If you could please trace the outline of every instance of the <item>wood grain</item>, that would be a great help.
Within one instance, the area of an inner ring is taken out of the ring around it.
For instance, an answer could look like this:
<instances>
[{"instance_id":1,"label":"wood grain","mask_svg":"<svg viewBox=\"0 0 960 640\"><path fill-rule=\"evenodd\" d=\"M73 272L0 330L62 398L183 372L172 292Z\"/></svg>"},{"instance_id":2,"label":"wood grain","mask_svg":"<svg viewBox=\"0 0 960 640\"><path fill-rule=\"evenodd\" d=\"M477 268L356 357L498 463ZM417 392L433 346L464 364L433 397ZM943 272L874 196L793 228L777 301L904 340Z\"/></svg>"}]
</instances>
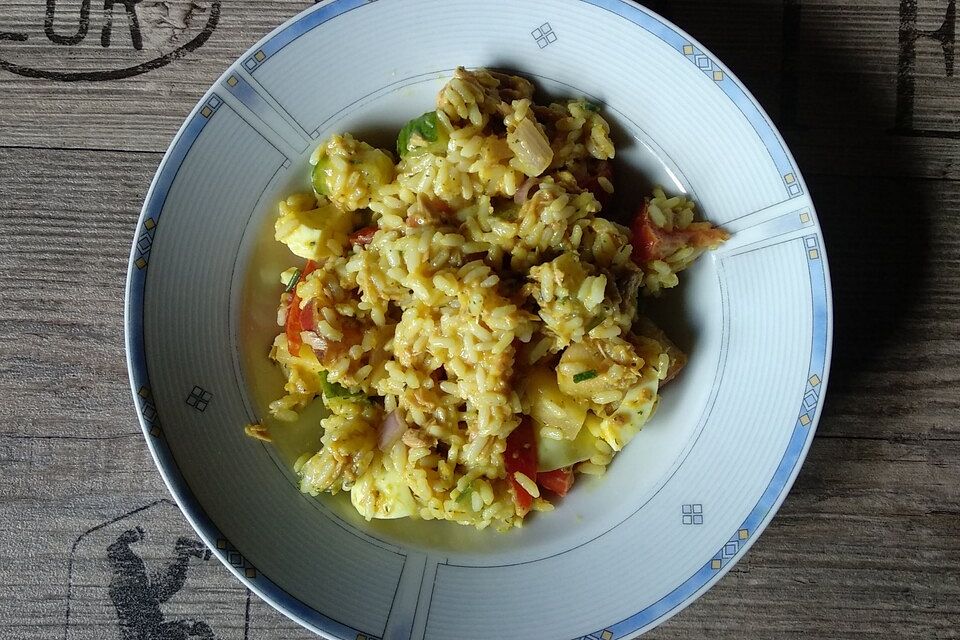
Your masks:
<instances>
[{"instance_id":1,"label":"wood grain","mask_svg":"<svg viewBox=\"0 0 960 640\"><path fill-rule=\"evenodd\" d=\"M648 635L652 638L960 638L960 168L960 79L948 72L940 44L923 34L915 38L916 57L905 66L901 37L911 0L719 2L708 0L662 0L650 4L705 43L741 77L779 124L808 180L824 228L834 284L836 331L833 373L823 418L798 482L772 525L731 573L696 603ZM122 80L69 84L0 72L0 521L0 638L72 637L65 618L68 605L84 610L83 590L71 588L70 572L86 531L169 497L141 439L129 393L123 351L122 314L124 279L133 227L150 178L181 120L210 83L257 38L310 3L238 1L224 5L220 24L202 49L155 71ZM235 580L205 589L184 588L183 605L219 621L223 637L302 639L313 637L253 597L246 611L246 594ZM49 68L91 68L104 60L95 37L73 48L54 45L42 36L43 2L6 0L0 13L0 31L30 33L27 43L0 42L0 58L11 53ZM945 21L947 0L917 0L914 28L933 33ZM130 516L132 522L150 512L174 533L191 534L180 513L158 507ZM902 90L905 72L914 83L910 129L903 129ZM109 55L132 60L141 54L118 45ZM145 561L162 561L163 552L148 552Z\"/></svg>"}]
</instances>

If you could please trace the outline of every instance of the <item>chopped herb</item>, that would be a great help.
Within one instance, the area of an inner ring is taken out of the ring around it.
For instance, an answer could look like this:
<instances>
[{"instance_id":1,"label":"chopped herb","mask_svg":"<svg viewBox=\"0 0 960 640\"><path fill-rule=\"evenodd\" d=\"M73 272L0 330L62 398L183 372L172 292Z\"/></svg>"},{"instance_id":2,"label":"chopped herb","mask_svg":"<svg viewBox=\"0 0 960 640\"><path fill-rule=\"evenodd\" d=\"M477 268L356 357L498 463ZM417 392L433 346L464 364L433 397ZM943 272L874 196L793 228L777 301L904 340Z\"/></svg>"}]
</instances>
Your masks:
<instances>
[{"instance_id":1,"label":"chopped herb","mask_svg":"<svg viewBox=\"0 0 960 640\"><path fill-rule=\"evenodd\" d=\"M360 398L365 395L361 392L354 392L336 382L330 382L327 378L326 372L321 372L321 381L322 391L325 398Z\"/></svg>"},{"instance_id":2,"label":"chopped herb","mask_svg":"<svg viewBox=\"0 0 960 640\"><path fill-rule=\"evenodd\" d=\"M603 314L599 314L593 318L588 324L585 329L585 333L588 333L598 326L603 322L604 318Z\"/></svg>"},{"instance_id":3,"label":"chopped herb","mask_svg":"<svg viewBox=\"0 0 960 640\"><path fill-rule=\"evenodd\" d=\"M599 112L600 108L599 106L591 102L584 100L582 103L584 108L589 111L595 112Z\"/></svg>"},{"instance_id":4,"label":"chopped herb","mask_svg":"<svg viewBox=\"0 0 960 640\"><path fill-rule=\"evenodd\" d=\"M580 383L597 377L598 375L597 371L593 370L586 370L588 371L583 371L574 375L573 380L574 383Z\"/></svg>"},{"instance_id":5,"label":"chopped herb","mask_svg":"<svg viewBox=\"0 0 960 640\"><path fill-rule=\"evenodd\" d=\"M473 491L472 485L467 487L461 493L455 501L459 503L463 501L465 497L468 497Z\"/></svg>"},{"instance_id":6,"label":"chopped herb","mask_svg":"<svg viewBox=\"0 0 960 640\"><path fill-rule=\"evenodd\" d=\"M294 273L291 277L284 291L286 293L292 292L297 285L300 279L301 275L301 269L296 269Z\"/></svg>"}]
</instances>

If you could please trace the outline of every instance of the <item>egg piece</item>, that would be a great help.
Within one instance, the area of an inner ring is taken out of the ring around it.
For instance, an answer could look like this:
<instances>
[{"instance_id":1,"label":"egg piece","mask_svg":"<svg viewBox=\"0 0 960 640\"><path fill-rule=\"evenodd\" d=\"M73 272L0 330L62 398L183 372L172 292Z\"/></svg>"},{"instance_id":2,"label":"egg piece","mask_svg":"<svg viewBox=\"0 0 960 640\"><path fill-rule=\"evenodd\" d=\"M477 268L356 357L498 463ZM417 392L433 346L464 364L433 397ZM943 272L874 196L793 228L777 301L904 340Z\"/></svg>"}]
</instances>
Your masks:
<instances>
[{"instance_id":1,"label":"egg piece","mask_svg":"<svg viewBox=\"0 0 960 640\"><path fill-rule=\"evenodd\" d=\"M295 255L311 260L320 261L332 256L341 255L348 243L348 235L353 228L355 215L339 209L334 204L327 204L311 210L301 210L285 206L281 203L281 213L275 224L275 238L286 245Z\"/></svg>"},{"instance_id":2,"label":"egg piece","mask_svg":"<svg viewBox=\"0 0 960 640\"><path fill-rule=\"evenodd\" d=\"M416 517L417 511L416 502L408 485L401 473L395 470L392 463L379 454L376 459L358 479L351 489L351 502L358 512L366 519L393 519L405 517Z\"/></svg>"}]
</instances>

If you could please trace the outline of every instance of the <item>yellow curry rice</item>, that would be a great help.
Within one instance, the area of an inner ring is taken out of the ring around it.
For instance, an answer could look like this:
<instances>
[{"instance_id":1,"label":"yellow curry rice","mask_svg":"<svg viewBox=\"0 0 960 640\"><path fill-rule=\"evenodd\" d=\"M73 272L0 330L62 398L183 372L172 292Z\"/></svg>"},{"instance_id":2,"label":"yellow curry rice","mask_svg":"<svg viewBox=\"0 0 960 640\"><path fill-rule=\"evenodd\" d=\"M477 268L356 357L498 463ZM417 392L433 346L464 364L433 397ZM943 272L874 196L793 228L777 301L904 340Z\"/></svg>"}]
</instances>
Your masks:
<instances>
[{"instance_id":1,"label":"yellow curry rice","mask_svg":"<svg viewBox=\"0 0 960 640\"><path fill-rule=\"evenodd\" d=\"M303 407L321 397L329 413L320 421L321 449L304 453L294 466L305 493L349 491L353 505L364 517L441 519L501 530L520 525L529 510L549 510L580 473L599 475L655 412L659 388L679 370L686 358L657 326L638 314L638 299L677 285L679 273L727 234L694 218L693 202L658 190L637 206L632 231L604 216L615 182L611 163L616 150L598 106L582 100L537 104L532 83L519 76L460 68L438 95L436 109L410 121L400 133L396 151L375 148L347 133L331 136L312 154L313 193L295 193L280 203L275 236L306 263L283 272L277 336L269 354L286 373L285 395L269 405L272 416L281 421L295 421Z\"/></svg>"}]
</instances>

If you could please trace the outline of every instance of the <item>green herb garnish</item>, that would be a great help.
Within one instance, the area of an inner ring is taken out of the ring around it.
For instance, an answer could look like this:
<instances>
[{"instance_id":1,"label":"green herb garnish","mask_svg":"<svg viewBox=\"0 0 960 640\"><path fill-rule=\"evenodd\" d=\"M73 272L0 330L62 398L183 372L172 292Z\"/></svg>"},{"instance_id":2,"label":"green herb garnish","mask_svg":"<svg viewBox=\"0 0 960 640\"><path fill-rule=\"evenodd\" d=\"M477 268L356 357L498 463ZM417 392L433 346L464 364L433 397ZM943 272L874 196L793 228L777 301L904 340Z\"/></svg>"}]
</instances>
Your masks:
<instances>
[{"instance_id":1,"label":"green herb garnish","mask_svg":"<svg viewBox=\"0 0 960 640\"><path fill-rule=\"evenodd\" d=\"M297 285L300 279L302 273L300 269L296 269L294 273L291 277L284 291L286 293L293 291Z\"/></svg>"},{"instance_id":2,"label":"green herb garnish","mask_svg":"<svg viewBox=\"0 0 960 640\"><path fill-rule=\"evenodd\" d=\"M583 371L574 375L573 380L574 383L580 383L597 377L598 375L597 371L593 370L586 370L588 371Z\"/></svg>"},{"instance_id":3,"label":"green herb garnish","mask_svg":"<svg viewBox=\"0 0 960 640\"><path fill-rule=\"evenodd\" d=\"M466 487L462 493L461 493L455 501L459 503L463 501L465 497L469 496L473 491L472 485Z\"/></svg>"},{"instance_id":4,"label":"green herb garnish","mask_svg":"<svg viewBox=\"0 0 960 640\"><path fill-rule=\"evenodd\" d=\"M598 326L603 322L604 318L603 314L599 314L593 317L592 319L585 328L585 333L588 333Z\"/></svg>"},{"instance_id":5,"label":"green herb garnish","mask_svg":"<svg viewBox=\"0 0 960 640\"><path fill-rule=\"evenodd\" d=\"M591 102L584 100L582 103L584 108L589 111L595 112L599 112L600 108L599 106Z\"/></svg>"},{"instance_id":6,"label":"green herb garnish","mask_svg":"<svg viewBox=\"0 0 960 640\"><path fill-rule=\"evenodd\" d=\"M361 391L354 392L340 384L335 382L330 382L327 378L326 372L321 372L321 382L322 392L325 398L360 398L365 396Z\"/></svg>"}]
</instances>

